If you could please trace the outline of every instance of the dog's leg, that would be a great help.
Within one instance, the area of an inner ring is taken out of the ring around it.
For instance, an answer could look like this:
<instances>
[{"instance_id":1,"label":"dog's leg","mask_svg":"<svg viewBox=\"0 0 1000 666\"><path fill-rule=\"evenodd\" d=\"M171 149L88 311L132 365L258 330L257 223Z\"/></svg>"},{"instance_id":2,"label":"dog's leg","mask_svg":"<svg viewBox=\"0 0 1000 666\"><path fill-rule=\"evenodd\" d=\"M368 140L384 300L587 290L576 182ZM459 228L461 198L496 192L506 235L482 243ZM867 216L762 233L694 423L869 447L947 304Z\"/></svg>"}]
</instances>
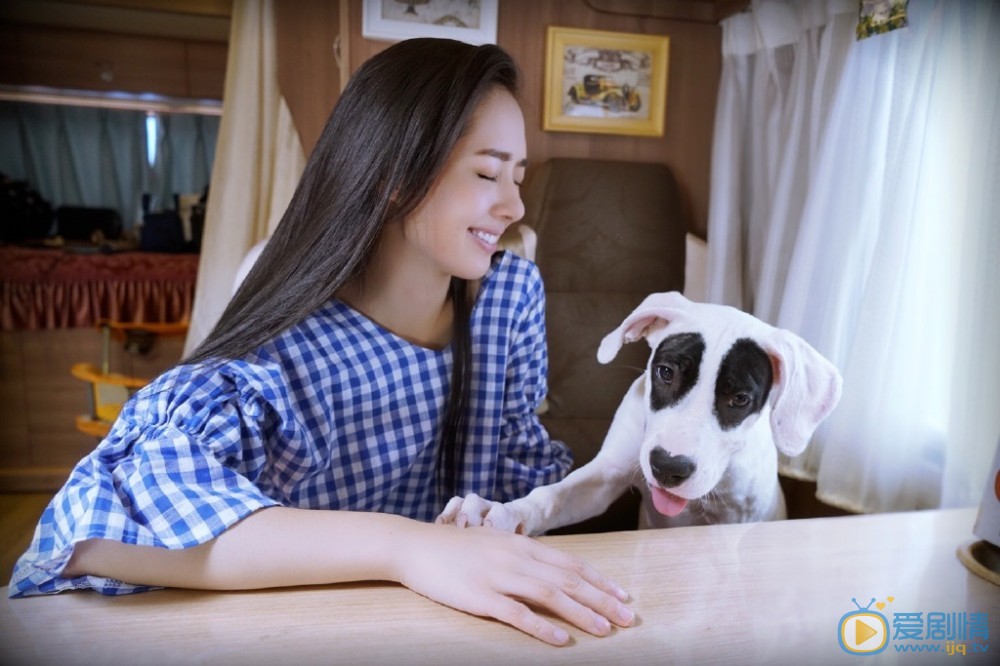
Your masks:
<instances>
[{"instance_id":1,"label":"dog's leg","mask_svg":"<svg viewBox=\"0 0 1000 666\"><path fill-rule=\"evenodd\" d=\"M520 517L520 524L515 527L515 531L536 535L560 527L573 524L602 513L627 488L634 469L635 464L621 466L599 455L590 462L576 470L558 483L536 488L524 498L493 507L485 517L484 523L509 522L508 515Z\"/></svg>"},{"instance_id":2,"label":"dog's leg","mask_svg":"<svg viewBox=\"0 0 1000 666\"><path fill-rule=\"evenodd\" d=\"M461 526L486 525L502 530L536 535L558 527L575 523L602 513L627 488L635 471L644 433L645 417L644 376L640 376L633 384L618 408L602 447L595 458L557 483L536 488L523 498L505 503L492 502L474 495L452 499L437 521Z\"/></svg>"}]
</instances>

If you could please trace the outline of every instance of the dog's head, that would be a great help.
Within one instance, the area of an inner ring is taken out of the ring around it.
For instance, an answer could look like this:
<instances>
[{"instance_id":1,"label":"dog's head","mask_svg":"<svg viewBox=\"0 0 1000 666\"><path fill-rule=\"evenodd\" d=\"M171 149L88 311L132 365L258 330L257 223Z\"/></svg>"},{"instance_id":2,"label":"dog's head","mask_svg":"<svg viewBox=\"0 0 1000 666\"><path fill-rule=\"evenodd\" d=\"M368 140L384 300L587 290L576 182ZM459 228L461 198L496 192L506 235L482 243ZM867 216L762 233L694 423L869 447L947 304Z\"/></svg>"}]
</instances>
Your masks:
<instances>
[{"instance_id":1,"label":"dog's head","mask_svg":"<svg viewBox=\"0 0 1000 666\"><path fill-rule=\"evenodd\" d=\"M817 426L828 416L839 400L842 381L837 369L799 336L771 326L732 307L691 302L677 292L649 295L599 346L598 361L608 364L617 354L623 344L645 338L652 349L645 375L645 424L640 463L658 511L671 516L681 512L688 501L711 492L728 468L732 457L747 446L761 446L761 441L772 442L779 451L794 456L803 451Z\"/></svg>"}]
</instances>

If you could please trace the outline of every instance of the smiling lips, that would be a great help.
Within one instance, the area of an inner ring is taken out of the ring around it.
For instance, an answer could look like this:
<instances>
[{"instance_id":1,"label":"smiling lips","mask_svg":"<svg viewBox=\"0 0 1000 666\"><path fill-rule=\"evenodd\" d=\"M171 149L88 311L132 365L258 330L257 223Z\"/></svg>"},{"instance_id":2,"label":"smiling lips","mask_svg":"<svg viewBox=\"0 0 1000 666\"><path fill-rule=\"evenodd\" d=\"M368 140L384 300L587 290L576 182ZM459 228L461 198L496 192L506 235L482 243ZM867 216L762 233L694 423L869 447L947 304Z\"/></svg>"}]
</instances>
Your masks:
<instances>
[{"instance_id":1,"label":"smiling lips","mask_svg":"<svg viewBox=\"0 0 1000 666\"><path fill-rule=\"evenodd\" d=\"M491 247L495 247L501 235L498 234L493 234L485 231L472 229L471 232L474 236L485 244Z\"/></svg>"}]
</instances>

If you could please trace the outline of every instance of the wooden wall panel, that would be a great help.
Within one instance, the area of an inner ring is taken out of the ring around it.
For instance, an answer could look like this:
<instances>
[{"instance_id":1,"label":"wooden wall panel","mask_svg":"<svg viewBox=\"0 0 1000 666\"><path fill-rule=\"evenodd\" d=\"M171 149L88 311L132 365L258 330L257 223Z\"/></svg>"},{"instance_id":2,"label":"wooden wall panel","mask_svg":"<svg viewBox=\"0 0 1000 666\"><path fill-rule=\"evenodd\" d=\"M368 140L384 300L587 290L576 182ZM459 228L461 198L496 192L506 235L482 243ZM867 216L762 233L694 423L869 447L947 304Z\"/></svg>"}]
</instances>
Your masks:
<instances>
[{"instance_id":1,"label":"wooden wall panel","mask_svg":"<svg viewBox=\"0 0 1000 666\"><path fill-rule=\"evenodd\" d=\"M664 163L671 167L679 181L691 230L703 237L707 235L707 218L711 145L717 91L721 70L721 28L714 22L672 20L610 13L596 10L586 0L501 0L499 9L498 44L508 50L520 64L523 74L522 106L525 112L529 158L538 164L552 157L572 157ZM544 85L546 29L551 25L591 29L666 35L670 38L668 86L665 137L647 138L542 131L542 104ZM348 0L350 10L350 67L352 72L365 60L388 46L387 42L364 39L361 35L361 0ZM624 10L628 3L619 2L613 5Z\"/></svg>"},{"instance_id":2,"label":"wooden wall panel","mask_svg":"<svg viewBox=\"0 0 1000 666\"><path fill-rule=\"evenodd\" d=\"M0 83L12 85L42 86L65 89L159 94L167 96L222 99L227 51L226 43L131 35L22 24L6 24L0 30ZM110 79L101 76L109 72Z\"/></svg>"},{"instance_id":3,"label":"wooden wall panel","mask_svg":"<svg viewBox=\"0 0 1000 666\"><path fill-rule=\"evenodd\" d=\"M73 363L85 361L99 362L101 355L101 336L97 330L87 328L28 331L0 331L0 476L0 492L55 491L64 481L71 468L96 445L97 440L74 429L76 415L89 412L89 386L69 373ZM153 378L174 364L181 357L183 341L180 337L157 338L151 351L146 356L133 356L125 352L120 344L111 345L111 365L115 370L128 375Z\"/></svg>"},{"instance_id":4,"label":"wooden wall panel","mask_svg":"<svg viewBox=\"0 0 1000 666\"><path fill-rule=\"evenodd\" d=\"M11 333L3 332L0 336L0 465L22 467L29 466L31 458L29 440L28 415L24 387L26 371L20 339Z\"/></svg>"},{"instance_id":5,"label":"wooden wall panel","mask_svg":"<svg viewBox=\"0 0 1000 666\"><path fill-rule=\"evenodd\" d=\"M227 62L227 45L223 43L188 41L184 43L188 91L188 97L199 99L209 99L222 100Z\"/></svg>"},{"instance_id":6,"label":"wooden wall panel","mask_svg":"<svg viewBox=\"0 0 1000 666\"><path fill-rule=\"evenodd\" d=\"M339 95L341 87L340 70L334 54L335 43L340 33L340 3L324 0L299 0L295 2L274 2L277 43L278 77L279 87L288 104L306 154L311 152Z\"/></svg>"}]
</instances>

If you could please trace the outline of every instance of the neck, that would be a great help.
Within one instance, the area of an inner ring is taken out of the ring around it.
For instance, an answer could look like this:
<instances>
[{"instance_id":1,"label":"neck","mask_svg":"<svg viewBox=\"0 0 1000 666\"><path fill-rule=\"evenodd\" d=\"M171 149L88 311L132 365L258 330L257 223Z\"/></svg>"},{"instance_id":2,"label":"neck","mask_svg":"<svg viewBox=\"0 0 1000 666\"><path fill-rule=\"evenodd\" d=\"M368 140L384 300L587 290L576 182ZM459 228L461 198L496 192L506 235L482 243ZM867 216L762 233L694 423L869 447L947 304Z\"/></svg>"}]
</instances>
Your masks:
<instances>
[{"instance_id":1,"label":"neck","mask_svg":"<svg viewBox=\"0 0 1000 666\"><path fill-rule=\"evenodd\" d=\"M451 277L434 269L424 258L406 250L401 231L401 225L388 224L371 260L361 276L347 284L337 293L337 297L378 324L414 344L434 349L444 348L450 342L453 312L448 293Z\"/></svg>"}]
</instances>

